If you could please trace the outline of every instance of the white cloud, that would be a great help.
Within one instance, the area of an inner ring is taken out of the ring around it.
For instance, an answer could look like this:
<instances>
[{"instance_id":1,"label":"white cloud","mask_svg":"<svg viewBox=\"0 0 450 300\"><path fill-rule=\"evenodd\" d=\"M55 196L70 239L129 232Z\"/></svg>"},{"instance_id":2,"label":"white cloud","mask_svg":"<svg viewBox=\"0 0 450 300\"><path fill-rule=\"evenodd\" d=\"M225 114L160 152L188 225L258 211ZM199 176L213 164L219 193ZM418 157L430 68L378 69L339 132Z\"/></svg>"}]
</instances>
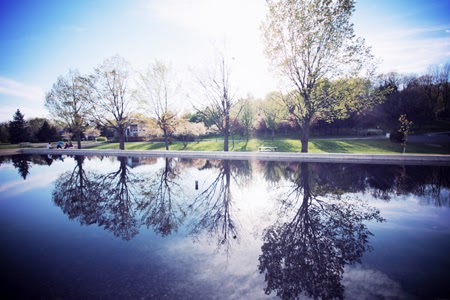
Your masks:
<instances>
[{"instance_id":1,"label":"white cloud","mask_svg":"<svg viewBox=\"0 0 450 300\"><path fill-rule=\"evenodd\" d=\"M0 76L0 94L18 97L23 99L30 100L33 102L37 102L41 103L44 96L44 92L42 88L38 87L39 86L30 85L16 81L15 80Z\"/></svg>"},{"instance_id":2,"label":"white cloud","mask_svg":"<svg viewBox=\"0 0 450 300\"><path fill-rule=\"evenodd\" d=\"M357 299L361 300L378 299L414 299L404 291L399 283L393 280L383 273L377 270L367 269L358 266L356 267L346 267L343 278L342 283L345 287L345 299Z\"/></svg>"},{"instance_id":3,"label":"white cloud","mask_svg":"<svg viewBox=\"0 0 450 300\"><path fill-rule=\"evenodd\" d=\"M48 114L44 107L44 92L42 88L38 86L23 83L4 77L0 77L0 102L1 106L0 111L0 122L8 121L12 120L14 113L19 109L26 119L36 117L46 117Z\"/></svg>"},{"instance_id":4,"label":"white cloud","mask_svg":"<svg viewBox=\"0 0 450 300\"><path fill-rule=\"evenodd\" d=\"M25 117L25 119L35 118L36 117L40 117L49 118L48 112L47 112L42 103L34 106L25 104L19 104L19 102L16 106L12 105L2 105L0 109L0 122L4 122L11 121L18 108Z\"/></svg>"},{"instance_id":5,"label":"white cloud","mask_svg":"<svg viewBox=\"0 0 450 300\"><path fill-rule=\"evenodd\" d=\"M445 27L439 26L434 27L412 28L393 31L388 31L385 29L380 32L367 36L367 43L373 46L373 54L383 60L379 72L396 71L402 73L424 73L430 65L437 64L450 59L450 36L441 35Z\"/></svg>"}]
</instances>

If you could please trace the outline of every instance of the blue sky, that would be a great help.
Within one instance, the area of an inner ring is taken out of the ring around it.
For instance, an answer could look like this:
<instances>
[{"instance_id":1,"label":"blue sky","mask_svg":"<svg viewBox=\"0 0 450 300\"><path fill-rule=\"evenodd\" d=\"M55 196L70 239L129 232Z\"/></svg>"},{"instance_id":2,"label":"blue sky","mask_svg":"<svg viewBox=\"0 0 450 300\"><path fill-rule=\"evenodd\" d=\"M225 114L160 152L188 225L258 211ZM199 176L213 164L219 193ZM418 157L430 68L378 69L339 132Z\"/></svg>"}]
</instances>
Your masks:
<instances>
[{"instance_id":1,"label":"blue sky","mask_svg":"<svg viewBox=\"0 0 450 300\"><path fill-rule=\"evenodd\" d=\"M264 56L258 28L264 18L265 8L263 0L132 0L128 1L110 0L85 0L69 1L47 0L16 0L0 2L0 121L9 121L16 110L20 109L26 118L48 116L44 106L44 94L49 91L59 75L66 75L70 68L77 69L82 73L88 73L106 58L119 54L128 60L137 71L155 59L160 59L172 64L178 71L185 86L189 86L189 69L195 69L212 63L215 44L219 48L224 44L229 55L234 57L232 72L239 95L251 94L257 97L262 97L277 86L276 81L271 74ZM423 73L431 64L440 64L450 61L450 0L358 0L353 18L356 34L365 38L368 45L372 46L372 52L382 61L378 72L397 71L403 73Z\"/></svg>"}]
</instances>

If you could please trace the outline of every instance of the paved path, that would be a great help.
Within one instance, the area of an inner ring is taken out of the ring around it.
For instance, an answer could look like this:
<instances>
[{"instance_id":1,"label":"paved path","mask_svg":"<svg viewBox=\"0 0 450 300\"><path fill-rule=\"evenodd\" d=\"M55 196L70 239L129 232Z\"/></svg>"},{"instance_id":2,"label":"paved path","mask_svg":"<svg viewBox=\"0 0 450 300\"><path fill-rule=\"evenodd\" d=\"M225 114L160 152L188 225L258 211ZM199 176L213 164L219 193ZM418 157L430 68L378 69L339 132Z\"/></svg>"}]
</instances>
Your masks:
<instances>
[{"instance_id":1,"label":"paved path","mask_svg":"<svg viewBox=\"0 0 450 300\"><path fill-rule=\"evenodd\" d=\"M69 150L41 149L26 148L21 150L21 153L27 154L76 155L83 155L87 156L91 155L100 156L134 156L157 157L177 157L196 158L219 159L242 160L290 161L307 162L355 163L386 164L432 165L450 165L450 155L438 155L406 154L353 154L331 153L322 154L312 153L276 152L230 152L208 151L181 151L131 150L107 150L73 149Z\"/></svg>"}]
</instances>

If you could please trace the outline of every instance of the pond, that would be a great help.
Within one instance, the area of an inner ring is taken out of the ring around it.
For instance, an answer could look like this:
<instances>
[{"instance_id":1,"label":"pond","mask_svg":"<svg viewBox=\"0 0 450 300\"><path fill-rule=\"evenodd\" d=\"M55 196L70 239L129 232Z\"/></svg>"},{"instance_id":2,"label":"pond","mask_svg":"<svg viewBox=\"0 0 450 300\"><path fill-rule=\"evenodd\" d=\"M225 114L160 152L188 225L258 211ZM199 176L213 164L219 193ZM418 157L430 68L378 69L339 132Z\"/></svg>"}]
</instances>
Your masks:
<instances>
[{"instance_id":1,"label":"pond","mask_svg":"<svg viewBox=\"0 0 450 300\"><path fill-rule=\"evenodd\" d=\"M179 158L103 157L18 155L0 158L0 197L2 298L83 299L315 299L441 299L450 297L450 182L448 166L378 165L194 159Z\"/></svg>"}]
</instances>

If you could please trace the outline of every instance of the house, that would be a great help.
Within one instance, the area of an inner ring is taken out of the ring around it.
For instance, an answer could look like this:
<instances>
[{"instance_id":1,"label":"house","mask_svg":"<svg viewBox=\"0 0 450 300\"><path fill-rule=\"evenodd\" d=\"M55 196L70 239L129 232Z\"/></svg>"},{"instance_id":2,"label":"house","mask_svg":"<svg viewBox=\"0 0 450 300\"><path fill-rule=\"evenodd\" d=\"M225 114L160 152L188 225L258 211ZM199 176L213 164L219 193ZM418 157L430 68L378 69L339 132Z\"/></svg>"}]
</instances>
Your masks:
<instances>
[{"instance_id":1,"label":"house","mask_svg":"<svg viewBox=\"0 0 450 300\"><path fill-rule=\"evenodd\" d=\"M131 124L127 126L125 132L125 136L127 141L136 140L142 140L145 136L145 129L140 127L138 124Z\"/></svg>"}]
</instances>

